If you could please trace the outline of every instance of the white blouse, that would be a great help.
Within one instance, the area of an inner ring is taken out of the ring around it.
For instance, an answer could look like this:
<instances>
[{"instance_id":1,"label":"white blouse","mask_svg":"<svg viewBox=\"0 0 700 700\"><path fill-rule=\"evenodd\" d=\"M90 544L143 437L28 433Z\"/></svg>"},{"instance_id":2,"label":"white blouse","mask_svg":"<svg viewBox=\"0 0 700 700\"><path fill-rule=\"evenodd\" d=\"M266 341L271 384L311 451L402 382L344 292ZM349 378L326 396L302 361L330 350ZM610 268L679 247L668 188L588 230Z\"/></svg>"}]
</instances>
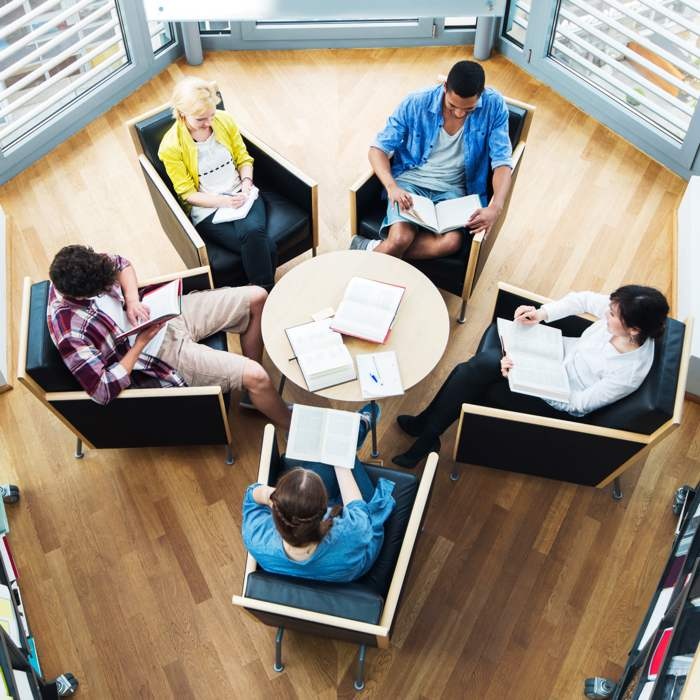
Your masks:
<instances>
[{"instance_id":1,"label":"white blouse","mask_svg":"<svg viewBox=\"0 0 700 700\"><path fill-rule=\"evenodd\" d=\"M601 407L612 403L634 392L641 384L651 368L654 355L654 340L649 338L639 347L632 351L621 353L611 343L612 334L608 331L605 314L610 304L610 296L589 292L572 292L559 300L542 305L548 321L555 321L570 315L589 313L600 318L576 338L564 338L564 364L570 381L571 395L568 402L547 401L555 408L577 416L582 416Z\"/></svg>"}]
</instances>

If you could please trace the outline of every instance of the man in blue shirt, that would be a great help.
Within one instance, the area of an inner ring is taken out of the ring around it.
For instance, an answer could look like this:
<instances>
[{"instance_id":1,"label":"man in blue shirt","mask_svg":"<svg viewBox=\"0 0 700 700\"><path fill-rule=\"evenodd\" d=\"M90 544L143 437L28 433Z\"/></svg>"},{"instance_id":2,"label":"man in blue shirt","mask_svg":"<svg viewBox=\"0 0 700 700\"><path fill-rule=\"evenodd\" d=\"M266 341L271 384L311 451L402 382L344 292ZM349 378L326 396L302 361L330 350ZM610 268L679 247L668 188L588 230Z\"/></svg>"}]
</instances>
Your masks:
<instances>
[{"instance_id":1,"label":"man in blue shirt","mask_svg":"<svg viewBox=\"0 0 700 700\"><path fill-rule=\"evenodd\" d=\"M501 213L511 184L512 154L508 126L508 110L502 95L490 88L486 88L483 68L476 62L464 60L454 64L443 84L411 94L401 102L369 149L369 159L375 173L386 189L388 202L387 212L381 227L380 241L354 236L350 248L361 248L413 259L425 259L451 255L461 248L464 231L460 229L437 235L402 218L401 212L413 208L412 194L426 196L435 203L469 194L479 194L482 206L463 224L472 234L483 230L488 234ZM487 189L490 170L493 170L493 196L488 200Z\"/></svg>"}]
</instances>

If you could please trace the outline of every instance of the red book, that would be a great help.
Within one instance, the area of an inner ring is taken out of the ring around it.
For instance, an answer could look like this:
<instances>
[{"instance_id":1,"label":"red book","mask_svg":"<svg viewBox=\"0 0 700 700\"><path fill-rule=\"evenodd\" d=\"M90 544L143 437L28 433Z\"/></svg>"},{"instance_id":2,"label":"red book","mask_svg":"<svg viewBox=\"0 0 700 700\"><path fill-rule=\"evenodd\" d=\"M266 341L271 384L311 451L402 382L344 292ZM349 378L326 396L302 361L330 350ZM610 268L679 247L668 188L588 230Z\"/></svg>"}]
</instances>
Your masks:
<instances>
[{"instance_id":1,"label":"red book","mask_svg":"<svg viewBox=\"0 0 700 700\"><path fill-rule=\"evenodd\" d=\"M0 539L0 557L8 579L11 582L18 579L19 575L12 554L9 542L5 536L1 536Z\"/></svg>"},{"instance_id":2,"label":"red book","mask_svg":"<svg viewBox=\"0 0 700 700\"><path fill-rule=\"evenodd\" d=\"M659 640L656 645L651 658L648 675L648 680L654 680L656 679L664 661L673 632L673 627L669 627L664 629Z\"/></svg>"}]
</instances>

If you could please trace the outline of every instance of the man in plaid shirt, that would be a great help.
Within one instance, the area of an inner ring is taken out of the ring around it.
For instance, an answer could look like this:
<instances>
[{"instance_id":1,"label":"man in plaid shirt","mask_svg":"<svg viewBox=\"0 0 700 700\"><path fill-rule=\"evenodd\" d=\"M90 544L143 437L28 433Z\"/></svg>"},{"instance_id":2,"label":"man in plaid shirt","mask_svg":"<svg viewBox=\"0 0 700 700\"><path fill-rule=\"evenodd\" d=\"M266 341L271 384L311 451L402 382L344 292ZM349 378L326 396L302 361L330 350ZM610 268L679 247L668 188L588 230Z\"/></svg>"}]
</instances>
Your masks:
<instances>
[{"instance_id":1,"label":"man in plaid shirt","mask_svg":"<svg viewBox=\"0 0 700 700\"><path fill-rule=\"evenodd\" d=\"M290 411L274 388L268 375L260 363L263 348L260 324L262 311L267 294L264 289L252 286L201 291L182 296L182 314L168 322L151 325L134 336L116 340L121 330L110 314L117 305L125 309L128 321L133 325L149 319L149 308L140 301L136 274L129 261L118 255L97 254L89 247L74 245L64 247L55 257L50 268L51 285L47 310L47 321L50 334L66 365L86 392L98 403L107 404L129 386L191 386L220 385L225 392L245 389L253 405L282 428L289 428ZM222 330L239 333L243 356L213 349L197 342Z\"/></svg>"}]
</instances>

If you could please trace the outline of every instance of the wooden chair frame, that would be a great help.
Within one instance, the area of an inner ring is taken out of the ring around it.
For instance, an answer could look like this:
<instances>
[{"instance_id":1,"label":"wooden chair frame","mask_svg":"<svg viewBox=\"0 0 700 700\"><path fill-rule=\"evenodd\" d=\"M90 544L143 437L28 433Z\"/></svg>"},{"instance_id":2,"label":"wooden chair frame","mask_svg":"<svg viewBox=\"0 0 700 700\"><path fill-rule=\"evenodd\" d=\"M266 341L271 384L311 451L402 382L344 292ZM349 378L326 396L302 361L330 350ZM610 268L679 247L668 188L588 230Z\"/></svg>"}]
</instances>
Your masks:
<instances>
[{"instance_id":1,"label":"wooden chair frame","mask_svg":"<svg viewBox=\"0 0 700 700\"><path fill-rule=\"evenodd\" d=\"M93 443L82 434L60 411L61 401L85 401L88 406L93 399L83 390L52 392L46 392L26 371L26 364L29 323L30 292L33 281L28 277L24 277L23 286L17 367L17 379L57 417L77 438L75 457L79 459L83 457L83 444L92 449L96 449ZM116 397L115 401L125 401L152 398L165 398L175 401L179 399L196 396L217 396L226 437L226 464L233 464L231 428L228 419L222 388L218 386L189 387L176 387L133 389L125 389ZM214 288L209 267L203 266L181 272L162 275L141 282L140 287L161 283L180 278L184 279L206 274L210 288Z\"/></svg>"},{"instance_id":2,"label":"wooden chair frame","mask_svg":"<svg viewBox=\"0 0 700 700\"><path fill-rule=\"evenodd\" d=\"M127 121L126 126L133 144L156 211L166 234L182 259L188 267L209 265L209 260L204 242L180 204L144 153L142 145L136 128L137 124L169 108L169 104L162 104ZM312 256L316 255L319 240L318 223L318 186L316 182L272 148L249 131L239 125L239 130L243 137L264 152L279 165L310 188L312 200Z\"/></svg>"},{"instance_id":3,"label":"wooden chair frame","mask_svg":"<svg viewBox=\"0 0 700 700\"><path fill-rule=\"evenodd\" d=\"M693 318L684 320L685 328L678 380L675 395L673 415L651 434L609 428L585 423L534 415L474 404L463 403L452 455L456 467L451 476L452 480L457 480L456 461L464 421L471 415L515 423L526 423L530 425L554 429L571 434L583 434L596 438L603 438L631 444L633 454L594 487L603 488L613 483L613 497L617 500L623 498L619 483L619 477L628 469L634 465L645 461L651 449L680 425L682 414L689 360L693 326ZM538 303L547 303L551 299L503 282L499 282L498 290L527 298ZM580 317L592 320L591 315L583 315Z\"/></svg>"},{"instance_id":4,"label":"wooden chair frame","mask_svg":"<svg viewBox=\"0 0 700 700\"><path fill-rule=\"evenodd\" d=\"M321 627L347 631L362 637L372 638L372 645L382 648L388 648L399 600L405 581L410 561L425 513L431 488L437 467L438 455L434 452L429 455L419 484L417 493L400 550L379 623L372 624L289 606L272 603L245 596L249 574L257 570L257 563L251 554L247 555L242 591L241 595L234 595L232 599L233 604L246 609L302 621ZM265 427L257 481L263 484L268 483L274 444L274 426L269 424Z\"/></svg>"},{"instance_id":5,"label":"wooden chair frame","mask_svg":"<svg viewBox=\"0 0 700 700\"><path fill-rule=\"evenodd\" d=\"M526 115L518 144L513 148L511 185L501 214L487 237L483 231L472 236L461 296L462 301L458 318L459 323L465 323L466 306L473 293L474 289L507 216L508 209L524 155L527 138L536 108L532 105L510 98L505 98L506 104L526 109ZM358 234L357 196L360 189L367 184L374 175L373 169L369 168L366 172L354 182L349 191L350 223L350 230L351 236Z\"/></svg>"}]
</instances>

